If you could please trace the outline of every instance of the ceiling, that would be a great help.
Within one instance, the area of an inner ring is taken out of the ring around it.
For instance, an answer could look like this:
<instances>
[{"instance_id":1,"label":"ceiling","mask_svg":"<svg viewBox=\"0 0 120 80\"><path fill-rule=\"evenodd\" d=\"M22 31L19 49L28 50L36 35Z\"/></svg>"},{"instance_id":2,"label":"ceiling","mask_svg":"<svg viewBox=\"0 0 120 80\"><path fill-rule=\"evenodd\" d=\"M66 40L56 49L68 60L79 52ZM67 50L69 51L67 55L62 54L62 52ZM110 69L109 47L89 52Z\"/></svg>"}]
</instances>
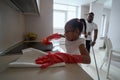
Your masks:
<instances>
[{"instance_id":1,"label":"ceiling","mask_svg":"<svg viewBox=\"0 0 120 80\"><path fill-rule=\"evenodd\" d=\"M111 8L112 4L112 0L54 0L55 4L56 3L68 4L71 5L69 4L74 5L88 5L92 2L103 4L105 8Z\"/></svg>"}]
</instances>

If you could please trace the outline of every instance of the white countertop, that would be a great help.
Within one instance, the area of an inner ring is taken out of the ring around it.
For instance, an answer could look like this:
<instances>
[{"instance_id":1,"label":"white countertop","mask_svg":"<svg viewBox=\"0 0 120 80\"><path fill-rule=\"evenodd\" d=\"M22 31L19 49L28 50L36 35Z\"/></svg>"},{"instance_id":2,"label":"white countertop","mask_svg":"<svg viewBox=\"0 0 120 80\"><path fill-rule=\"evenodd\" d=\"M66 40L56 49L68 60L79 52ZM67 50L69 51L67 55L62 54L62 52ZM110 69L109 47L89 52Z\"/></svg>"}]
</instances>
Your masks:
<instances>
[{"instance_id":1,"label":"white countertop","mask_svg":"<svg viewBox=\"0 0 120 80\"><path fill-rule=\"evenodd\" d=\"M65 66L59 67L53 67L45 69L35 68L12 68L8 67L8 63L9 63L15 60L21 56L19 55L9 55L5 56L0 56L0 79L3 80L93 80L79 65L75 64L66 64Z\"/></svg>"}]
</instances>

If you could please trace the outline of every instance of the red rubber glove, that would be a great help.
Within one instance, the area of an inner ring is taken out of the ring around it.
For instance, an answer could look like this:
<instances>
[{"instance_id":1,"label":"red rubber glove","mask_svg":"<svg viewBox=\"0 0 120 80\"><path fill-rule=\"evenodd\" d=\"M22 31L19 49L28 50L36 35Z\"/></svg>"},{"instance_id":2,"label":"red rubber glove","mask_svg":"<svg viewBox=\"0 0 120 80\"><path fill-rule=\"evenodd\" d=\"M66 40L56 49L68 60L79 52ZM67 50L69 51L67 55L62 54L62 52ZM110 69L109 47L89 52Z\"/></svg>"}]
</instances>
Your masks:
<instances>
[{"instance_id":1,"label":"red rubber glove","mask_svg":"<svg viewBox=\"0 0 120 80\"><path fill-rule=\"evenodd\" d=\"M41 68L46 68L56 63L64 62L67 63L82 63L82 59L81 55L72 55L65 53L58 52L54 53L55 54L47 53L49 54L42 57L40 57L35 60L36 64L41 64L42 65Z\"/></svg>"},{"instance_id":2,"label":"red rubber glove","mask_svg":"<svg viewBox=\"0 0 120 80\"><path fill-rule=\"evenodd\" d=\"M61 37L61 35L57 33L55 33L47 37L48 42L49 41L53 39L60 39Z\"/></svg>"},{"instance_id":3,"label":"red rubber glove","mask_svg":"<svg viewBox=\"0 0 120 80\"><path fill-rule=\"evenodd\" d=\"M56 33L54 34L53 34L47 37L48 38L43 38L41 42L43 42L41 43L48 45L53 43L49 41L51 40L54 39L60 39L62 36L60 34Z\"/></svg>"},{"instance_id":4,"label":"red rubber glove","mask_svg":"<svg viewBox=\"0 0 120 80\"><path fill-rule=\"evenodd\" d=\"M49 54L42 57L40 57L35 60L36 64L41 64L42 65L41 68L47 68L47 67L52 65L56 63L64 62L64 60L60 57L55 55L55 54L47 53Z\"/></svg>"}]
</instances>

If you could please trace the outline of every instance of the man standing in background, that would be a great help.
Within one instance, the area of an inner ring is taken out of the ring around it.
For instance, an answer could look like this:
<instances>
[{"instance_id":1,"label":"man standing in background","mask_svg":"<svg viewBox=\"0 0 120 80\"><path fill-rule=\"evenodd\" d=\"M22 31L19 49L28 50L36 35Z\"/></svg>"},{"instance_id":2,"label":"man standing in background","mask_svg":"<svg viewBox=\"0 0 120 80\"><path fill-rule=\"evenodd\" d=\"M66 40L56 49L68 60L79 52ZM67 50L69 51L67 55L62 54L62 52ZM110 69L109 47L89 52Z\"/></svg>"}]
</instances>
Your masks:
<instances>
[{"instance_id":1,"label":"man standing in background","mask_svg":"<svg viewBox=\"0 0 120 80\"><path fill-rule=\"evenodd\" d=\"M91 11L88 15L86 23L87 25L85 37L86 37L86 47L89 53L90 53L90 47L95 45L98 33L98 28L97 23L96 25L93 21L94 17L94 13L92 12ZM94 30L93 39L92 37L92 33Z\"/></svg>"}]
</instances>

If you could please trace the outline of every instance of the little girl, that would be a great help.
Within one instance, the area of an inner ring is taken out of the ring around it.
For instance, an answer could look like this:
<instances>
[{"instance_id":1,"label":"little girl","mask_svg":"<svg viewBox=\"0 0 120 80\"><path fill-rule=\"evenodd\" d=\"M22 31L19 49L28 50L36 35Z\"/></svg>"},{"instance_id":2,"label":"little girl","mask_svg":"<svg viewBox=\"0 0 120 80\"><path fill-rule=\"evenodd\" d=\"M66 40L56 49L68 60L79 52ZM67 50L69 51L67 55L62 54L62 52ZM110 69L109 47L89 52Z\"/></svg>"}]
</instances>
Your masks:
<instances>
[{"instance_id":1,"label":"little girl","mask_svg":"<svg viewBox=\"0 0 120 80\"><path fill-rule=\"evenodd\" d=\"M81 21L80 23L80 20L76 18L74 19L72 19L68 21L65 25L65 29L64 27L65 31L64 36L56 33L57 34L53 34L47 37L47 40L50 41L51 39L55 39L55 38L57 39L63 37L65 38L65 43L66 53L59 52L55 52L54 55L52 52L52 55L49 51L48 55L42 56L44 57L39 57L35 60L37 64L41 64L42 65L41 68L45 68L54 64L57 63L63 62L68 63L81 63L90 64L91 61L90 56L88 53L87 49L86 49L84 44L84 40L83 38L79 38L79 37L81 34L83 29L83 25Z\"/></svg>"}]
</instances>

